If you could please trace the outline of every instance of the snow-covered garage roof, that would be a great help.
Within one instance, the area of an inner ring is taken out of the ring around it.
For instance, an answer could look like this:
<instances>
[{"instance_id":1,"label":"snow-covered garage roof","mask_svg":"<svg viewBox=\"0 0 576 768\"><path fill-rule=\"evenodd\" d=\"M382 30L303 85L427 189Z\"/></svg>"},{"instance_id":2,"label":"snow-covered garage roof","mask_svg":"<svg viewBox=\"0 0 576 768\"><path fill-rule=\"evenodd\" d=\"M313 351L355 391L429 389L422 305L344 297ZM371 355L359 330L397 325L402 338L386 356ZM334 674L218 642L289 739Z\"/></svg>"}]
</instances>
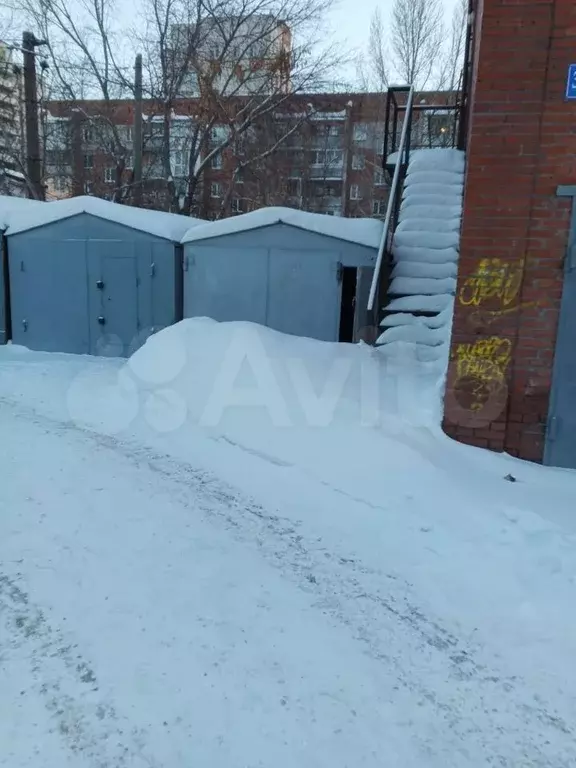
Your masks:
<instances>
[{"instance_id":1,"label":"snow-covered garage roof","mask_svg":"<svg viewBox=\"0 0 576 768\"><path fill-rule=\"evenodd\" d=\"M284 207L268 207L230 218L193 227L184 235L182 242L187 243L261 228L281 223L305 230L373 248L379 248L383 226L382 222L375 219L349 219L321 214L311 213Z\"/></svg>"},{"instance_id":2,"label":"snow-covered garage roof","mask_svg":"<svg viewBox=\"0 0 576 768\"><path fill-rule=\"evenodd\" d=\"M185 233L196 224L205 222L181 215L139 208L115 203L91 196L79 196L73 198L44 203L34 207L33 210L26 208L10 217L7 233L9 235L30 230L35 228L84 213L169 240L179 242Z\"/></svg>"},{"instance_id":3,"label":"snow-covered garage roof","mask_svg":"<svg viewBox=\"0 0 576 768\"><path fill-rule=\"evenodd\" d=\"M26 212L31 212L32 209L36 210L44 205L44 203L26 198L7 196L0 196L0 231L6 229L10 224L12 220Z\"/></svg>"}]
</instances>

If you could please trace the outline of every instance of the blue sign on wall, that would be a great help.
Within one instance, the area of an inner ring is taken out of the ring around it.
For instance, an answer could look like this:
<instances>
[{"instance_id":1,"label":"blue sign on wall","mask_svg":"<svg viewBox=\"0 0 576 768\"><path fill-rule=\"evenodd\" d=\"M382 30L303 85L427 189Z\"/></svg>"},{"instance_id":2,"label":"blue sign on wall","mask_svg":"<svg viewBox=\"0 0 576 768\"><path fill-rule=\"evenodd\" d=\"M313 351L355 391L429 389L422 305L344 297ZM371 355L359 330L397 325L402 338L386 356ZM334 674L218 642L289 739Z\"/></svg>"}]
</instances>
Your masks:
<instances>
[{"instance_id":1,"label":"blue sign on wall","mask_svg":"<svg viewBox=\"0 0 576 768\"><path fill-rule=\"evenodd\" d=\"M566 92L566 99L576 100L576 64L571 64L568 70L568 74Z\"/></svg>"}]
</instances>

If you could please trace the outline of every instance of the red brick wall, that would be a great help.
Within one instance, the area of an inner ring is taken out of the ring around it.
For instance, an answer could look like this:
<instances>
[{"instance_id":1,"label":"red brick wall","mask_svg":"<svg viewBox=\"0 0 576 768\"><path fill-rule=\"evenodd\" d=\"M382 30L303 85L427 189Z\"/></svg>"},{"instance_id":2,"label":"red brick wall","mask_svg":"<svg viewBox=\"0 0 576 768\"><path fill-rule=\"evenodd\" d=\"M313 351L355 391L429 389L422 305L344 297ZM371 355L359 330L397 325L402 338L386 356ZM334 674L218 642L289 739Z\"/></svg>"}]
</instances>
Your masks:
<instances>
[{"instance_id":1,"label":"red brick wall","mask_svg":"<svg viewBox=\"0 0 576 768\"><path fill-rule=\"evenodd\" d=\"M445 409L445 431L462 441L511 453L533 461L542 459L563 275L562 262L566 251L571 201L556 196L557 185L576 183L576 102L564 101L568 65L576 60L576 2L572 0L483 0L483 13L478 17L479 49L473 95L457 297Z\"/></svg>"}]
</instances>

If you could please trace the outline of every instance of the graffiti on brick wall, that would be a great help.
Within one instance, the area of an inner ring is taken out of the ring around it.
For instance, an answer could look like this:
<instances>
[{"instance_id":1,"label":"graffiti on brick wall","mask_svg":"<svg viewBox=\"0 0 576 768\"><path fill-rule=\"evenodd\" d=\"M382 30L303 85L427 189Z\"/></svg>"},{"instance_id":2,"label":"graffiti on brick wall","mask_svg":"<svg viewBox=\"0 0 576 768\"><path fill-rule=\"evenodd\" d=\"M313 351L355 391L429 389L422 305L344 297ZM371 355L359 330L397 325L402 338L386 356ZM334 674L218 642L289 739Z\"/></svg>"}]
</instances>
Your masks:
<instances>
[{"instance_id":1,"label":"graffiti on brick wall","mask_svg":"<svg viewBox=\"0 0 576 768\"><path fill-rule=\"evenodd\" d=\"M475 273L466 279L459 291L458 299L461 305L479 307L491 301L505 309L517 301L522 281L522 267L516 266L497 258L487 258L481 260Z\"/></svg>"},{"instance_id":2,"label":"graffiti on brick wall","mask_svg":"<svg viewBox=\"0 0 576 768\"><path fill-rule=\"evenodd\" d=\"M461 343L457 345L455 351L456 373L456 380L455 389L467 393L468 408L473 411L482 410L490 399L499 398L506 387L507 370L510 364L512 349L512 343L510 339L493 336L480 339L472 343Z\"/></svg>"}]
</instances>

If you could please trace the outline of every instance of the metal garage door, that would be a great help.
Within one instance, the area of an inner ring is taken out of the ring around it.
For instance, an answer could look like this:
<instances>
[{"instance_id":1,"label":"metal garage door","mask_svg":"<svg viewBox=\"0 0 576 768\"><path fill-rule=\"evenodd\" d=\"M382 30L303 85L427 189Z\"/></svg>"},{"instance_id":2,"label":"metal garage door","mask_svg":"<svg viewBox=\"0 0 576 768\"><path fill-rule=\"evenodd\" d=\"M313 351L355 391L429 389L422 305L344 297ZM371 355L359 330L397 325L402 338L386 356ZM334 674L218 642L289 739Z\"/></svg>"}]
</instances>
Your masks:
<instances>
[{"instance_id":1,"label":"metal garage door","mask_svg":"<svg viewBox=\"0 0 576 768\"><path fill-rule=\"evenodd\" d=\"M576 468L576 215L574 215L570 243L565 264L565 275L555 356L552 389L545 452L545 464L569 468Z\"/></svg>"},{"instance_id":2,"label":"metal garage door","mask_svg":"<svg viewBox=\"0 0 576 768\"><path fill-rule=\"evenodd\" d=\"M131 351L141 330L138 309L138 274L133 242L106 240L108 241L87 241L90 315L90 353L96 355L125 356Z\"/></svg>"},{"instance_id":3,"label":"metal garage door","mask_svg":"<svg viewBox=\"0 0 576 768\"><path fill-rule=\"evenodd\" d=\"M338 341L340 314L340 285L337 259L329 252L272 249L270 253L269 272L267 325L281 332L328 341Z\"/></svg>"},{"instance_id":4,"label":"metal garage door","mask_svg":"<svg viewBox=\"0 0 576 768\"><path fill-rule=\"evenodd\" d=\"M266 248L239 248L231 252L231 247L223 248L199 245L185 255L186 283L184 313L184 317L210 317L220 322L235 321L248 321L266 325L266 295L268 251Z\"/></svg>"},{"instance_id":5,"label":"metal garage door","mask_svg":"<svg viewBox=\"0 0 576 768\"><path fill-rule=\"evenodd\" d=\"M85 354L89 352L88 311L85 250L87 244L82 240L67 240L63 241L37 240L34 249L24 247L21 254L16 246L10 254L10 278L14 343L38 350Z\"/></svg>"}]
</instances>

